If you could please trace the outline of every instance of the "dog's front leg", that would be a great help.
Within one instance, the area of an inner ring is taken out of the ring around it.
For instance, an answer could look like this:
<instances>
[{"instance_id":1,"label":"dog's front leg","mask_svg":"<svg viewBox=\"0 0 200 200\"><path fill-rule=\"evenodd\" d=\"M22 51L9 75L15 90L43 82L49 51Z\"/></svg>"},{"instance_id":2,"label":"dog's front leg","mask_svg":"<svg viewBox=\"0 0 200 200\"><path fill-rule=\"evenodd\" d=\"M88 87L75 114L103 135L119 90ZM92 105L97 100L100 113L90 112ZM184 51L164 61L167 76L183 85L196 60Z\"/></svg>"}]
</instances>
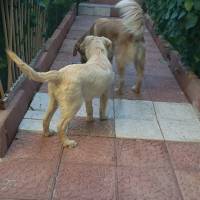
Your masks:
<instances>
[{"instance_id":1,"label":"dog's front leg","mask_svg":"<svg viewBox=\"0 0 200 200\"><path fill-rule=\"evenodd\" d=\"M108 95L107 92L103 94L100 98L100 111L99 109L100 120L107 120L106 111L108 99Z\"/></svg>"},{"instance_id":2,"label":"dog's front leg","mask_svg":"<svg viewBox=\"0 0 200 200\"><path fill-rule=\"evenodd\" d=\"M90 101L86 101L85 103L87 115L87 117L86 121L90 122L94 120L93 117L93 111L92 100L88 100Z\"/></svg>"}]
</instances>

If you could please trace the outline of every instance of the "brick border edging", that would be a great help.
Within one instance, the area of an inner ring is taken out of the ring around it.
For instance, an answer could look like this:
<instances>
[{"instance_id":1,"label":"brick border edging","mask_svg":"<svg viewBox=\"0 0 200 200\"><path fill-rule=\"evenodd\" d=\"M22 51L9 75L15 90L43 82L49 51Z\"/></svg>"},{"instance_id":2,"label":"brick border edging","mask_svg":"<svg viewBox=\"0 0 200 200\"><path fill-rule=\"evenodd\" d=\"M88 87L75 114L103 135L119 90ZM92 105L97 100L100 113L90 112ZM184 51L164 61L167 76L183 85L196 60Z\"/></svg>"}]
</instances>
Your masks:
<instances>
[{"instance_id":1,"label":"brick border edging","mask_svg":"<svg viewBox=\"0 0 200 200\"><path fill-rule=\"evenodd\" d=\"M30 80L26 78L23 82L19 88L13 101L11 101L6 110L1 110L0 113L0 157L3 157L6 153L10 145L14 139L19 125L23 117L26 112L31 101L34 95L38 90L41 84ZM45 49L41 56L37 62L35 68L38 71L47 71L50 67L56 56L59 49L60 48L65 37L76 17L76 8L74 4L70 10L64 18L51 37L47 41L45 45Z\"/></svg>"},{"instance_id":2,"label":"brick border edging","mask_svg":"<svg viewBox=\"0 0 200 200\"><path fill-rule=\"evenodd\" d=\"M146 26L150 32L155 42L164 58L166 59L169 64L169 67L179 84L179 85L194 107L198 109L200 112L200 79L192 72L188 70L187 69L184 65L181 60L181 57L178 51L174 50L170 44L160 36L155 33L154 27L154 23L148 14L147 16L146 14L145 20Z\"/></svg>"}]
</instances>

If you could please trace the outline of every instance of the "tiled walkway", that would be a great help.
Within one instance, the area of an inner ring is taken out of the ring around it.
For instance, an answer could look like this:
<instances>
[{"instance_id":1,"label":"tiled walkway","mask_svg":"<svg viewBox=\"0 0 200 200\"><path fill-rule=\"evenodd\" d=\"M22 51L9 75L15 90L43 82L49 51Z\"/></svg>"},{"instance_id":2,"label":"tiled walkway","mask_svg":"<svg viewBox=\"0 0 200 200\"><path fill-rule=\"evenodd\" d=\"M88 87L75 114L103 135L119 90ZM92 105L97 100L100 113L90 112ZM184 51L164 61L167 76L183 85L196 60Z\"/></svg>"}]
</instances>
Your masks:
<instances>
[{"instance_id":1,"label":"tiled walkway","mask_svg":"<svg viewBox=\"0 0 200 200\"><path fill-rule=\"evenodd\" d=\"M85 121L85 110L83 106L70 125L70 136L78 141L78 147L71 149L63 149L57 136L47 138L41 137L42 119L48 103L47 86L44 84L34 98L26 115L19 128L19 132L9 151L6 156L0 163L0 200L82 200L198 200L200 195L200 124L197 114L187 100L177 83L160 53L147 29L145 35L147 53L146 60L144 84L140 95L135 95L131 90L135 74L133 66L128 66L126 72L126 83L123 96L118 96L111 90L108 111L109 120L102 122L98 120L98 99L93 100L95 120L92 124ZM72 49L75 42L91 25L96 17L78 16L66 38L51 69L58 69L68 64L79 62L79 57L72 57ZM56 129L56 123L60 112L56 112L51 125L52 129Z\"/></svg>"}]
</instances>

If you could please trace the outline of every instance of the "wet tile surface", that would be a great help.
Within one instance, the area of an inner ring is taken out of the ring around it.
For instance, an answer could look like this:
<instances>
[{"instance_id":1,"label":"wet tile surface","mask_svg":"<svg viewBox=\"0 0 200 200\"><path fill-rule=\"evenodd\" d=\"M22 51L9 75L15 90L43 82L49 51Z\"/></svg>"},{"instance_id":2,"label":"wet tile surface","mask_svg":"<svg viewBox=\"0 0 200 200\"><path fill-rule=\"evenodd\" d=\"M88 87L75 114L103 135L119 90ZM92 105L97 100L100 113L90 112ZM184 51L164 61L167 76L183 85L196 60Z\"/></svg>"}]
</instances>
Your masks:
<instances>
[{"instance_id":1,"label":"wet tile surface","mask_svg":"<svg viewBox=\"0 0 200 200\"><path fill-rule=\"evenodd\" d=\"M90 137L85 136L87 137L74 137L74 138L78 143L78 147L71 150L67 149L64 150L62 159L66 166L67 165L72 164L99 165L104 165L115 166L116 160L115 154L114 139L110 138L111 139L106 138Z\"/></svg>"},{"instance_id":2,"label":"wet tile surface","mask_svg":"<svg viewBox=\"0 0 200 200\"><path fill-rule=\"evenodd\" d=\"M138 138L145 139L151 139L162 140L163 138L161 131L157 122L157 121L153 105L151 101L141 101L119 100L115 100L115 126L116 136L120 138L129 138L140 139Z\"/></svg>"},{"instance_id":3,"label":"wet tile surface","mask_svg":"<svg viewBox=\"0 0 200 200\"><path fill-rule=\"evenodd\" d=\"M43 84L40 90L35 96L33 101L20 126L20 131L10 148L5 158L0 161L0 200L64 200L68 199L77 200L91 200L95 199L108 200L131 200L135 199L144 200L197 200L200 194L199 182L200 162L200 128L197 116L178 85L156 45L148 31L145 30L146 52L145 74L140 94L135 94L131 89L136 77L135 69L132 64L126 67L125 84L122 96L111 91L108 113L109 120L100 122L98 115L99 103L95 98L94 103L94 111L95 121L90 123L86 122L84 105L70 124L69 137L75 139L79 145L73 149L63 149L57 135L46 139L42 135L42 120L48 104L47 84ZM87 31L98 16L78 16L70 31L66 37L56 59L53 63L51 69L56 70L73 63L80 63L80 56L72 57L73 45L79 37ZM52 121L52 128L56 130L57 121L60 115L57 111ZM113 66L116 73L116 66L114 61ZM133 139L122 139L127 137Z\"/></svg>"},{"instance_id":4,"label":"wet tile surface","mask_svg":"<svg viewBox=\"0 0 200 200\"><path fill-rule=\"evenodd\" d=\"M130 140L118 139L116 142L117 161L117 165L119 166L130 167L135 167L154 168L158 168L163 167L170 168L170 161L168 155L167 149L165 143L162 141L157 141L137 140Z\"/></svg>"},{"instance_id":5,"label":"wet tile surface","mask_svg":"<svg viewBox=\"0 0 200 200\"><path fill-rule=\"evenodd\" d=\"M200 192L200 170L196 171L197 170L175 170L176 175L178 180L178 183L182 193L184 200L197 200L199 198Z\"/></svg>"},{"instance_id":6,"label":"wet tile surface","mask_svg":"<svg viewBox=\"0 0 200 200\"><path fill-rule=\"evenodd\" d=\"M18 133L9 150L4 159L6 160L15 159L37 159L46 160L50 161L53 160L57 162L60 156L62 151L62 147L58 137L56 136L49 137L45 137L39 134L31 133L33 134L22 133Z\"/></svg>"},{"instance_id":7,"label":"wet tile surface","mask_svg":"<svg viewBox=\"0 0 200 200\"><path fill-rule=\"evenodd\" d=\"M60 169L55 187L53 199L56 200L62 200L71 199L75 200L84 199L105 199L114 200L116 199L115 182L115 172L114 167L111 167L99 165L75 165L67 164L63 162L60 167Z\"/></svg>"},{"instance_id":8,"label":"wet tile surface","mask_svg":"<svg viewBox=\"0 0 200 200\"><path fill-rule=\"evenodd\" d=\"M117 169L118 177L118 185L119 199L122 200L131 200L135 199L146 200L146 199L151 200L182 200L179 190L178 186L172 170L168 168L169 169L163 168L154 168L150 169L144 168L129 168L121 167Z\"/></svg>"},{"instance_id":9,"label":"wet tile surface","mask_svg":"<svg viewBox=\"0 0 200 200\"><path fill-rule=\"evenodd\" d=\"M0 199L8 198L15 199L49 199L53 188L53 179L56 168L55 163L52 161L35 160L27 159L13 159L15 160L4 161L0 163Z\"/></svg>"}]
</instances>

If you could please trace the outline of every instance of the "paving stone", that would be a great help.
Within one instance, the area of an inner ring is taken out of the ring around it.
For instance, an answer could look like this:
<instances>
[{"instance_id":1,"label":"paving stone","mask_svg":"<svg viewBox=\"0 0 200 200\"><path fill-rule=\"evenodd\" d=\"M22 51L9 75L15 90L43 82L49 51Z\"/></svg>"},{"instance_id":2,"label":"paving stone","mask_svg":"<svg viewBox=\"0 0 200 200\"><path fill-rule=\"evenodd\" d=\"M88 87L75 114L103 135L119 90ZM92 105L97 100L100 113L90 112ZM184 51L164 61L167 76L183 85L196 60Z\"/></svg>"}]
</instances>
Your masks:
<instances>
[{"instance_id":1,"label":"paving stone","mask_svg":"<svg viewBox=\"0 0 200 200\"><path fill-rule=\"evenodd\" d=\"M160 118L164 119L177 120L184 121L188 120L199 121L195 111L192 106L191 104L187 103L179 103L157 102L152 103L154 104L155 109L158 119Z\"/></svg>"},{"instance_id":2,"label":"paving stone","mask_svg":"<svg viewBox=\"0 0 200 200\"><path fill-rule=\"evenodd\" d=\"M43 119L44 113L47 109L48 105L49 98L48 94L42 93L37 93L34 98L31 104L31 109L33 110L30 110L26 113L25 118L39 119ZM99 118L99 104L100 106L99 98L94 98L93 101L93 115L95 118ZM109 99L107 109L107 114L109 119L112 119L114 116L114 109L113 100ZM85 105L84 103L76 115L77 116L82 117L86 117L86 114ZM56 116L55 120L59 120L58 119L60 116L60 114L56 112ZM40 112L37 112L38 111Z\"/></svg>"},{"instance_id":3,"label":"paving stone","mask_svg":"<svg viewBox=\"0 0 200 200\"><path fill-rule=\"evenodd\" d=\"M49 98L48 94L44 93L36 93L36 95L34 97L32 103L31 101L30 109L36 111L34 110L45 111L47 109L47 105L48 105Z\"/></svg>"},{"instance_id":4,"label":"paving stone","mask_svg":"<svg viewBox=\"0 0 200 200\"><path fill-rule=\"evenodd\" d=\"M48 93L48 84L47 83L43 83L39 90L39 92L44 93Z\"/></svg>"},{"instance_id":5,"label":"paving stone","mask_svg":"<svg viewBox=\"0 0 200 200\"><path fill-rule=\"evenodd\" d=\"M49 199L52 190L53 184L53 178L55 174L56 168L54 161L46 161L35 159L34 160L28 159L15 159L13 160L5 161L0 164L0 199L4 199L8 198L15 199Z\"/></svg>"},{"instance_id":6,"label":"paving stone","mask_svg":"<svg viewBox=\"0 0 200 200\"><path fill-rule=\"evenodd\" d=\"M77 148L71 149L69 152L69 149L64 149L64 150L62 158L66 165L72 164L72 163L76 164L95 165L106 165L115 166L116 161L115 154L114 139L110 138L95 137L91 137L85 136L87 137L76 137L72 138L75 139L78 144Z\"/></svg>"},{"instance_id":7,"label":"paving stone","mask_svg":"<svg viewBox=\"0 0 200 200\"><path fill-rule=\"evenodd\" d=\"M170 168L170 163L166 146L164 142L163 141L159 141L139 140L116 139L117 162L117 166L138 167L153 169L158 168Z\"/></svg>"},{"instance_id":8,"label":"paving stone","mask_svg":"<svg viewBox=\"0 0 200 200\"><path fill-rule=\"evenodd\" d=\"M81 36L82 38L83 33L78 30L70 30L68 34L67 35L67 39L76 40L78 40Z\"/></svg>"},{"instance_id":9,"label":"paving stone","mask_svg":"<svg viewBox=\"0 0 200 200\"><path fill-rule=\"evenodd\" d=\"M116 136L119 137L124 138L145 139L153 139L162 140L163 138L157 122L152 102L148 101L139 101L119 100L115 100L115 126Z\"/></svg>"},{"instance_id":10,"label":"paving stone","mask_svg":"<svg viewBox=\"0 0 200 200\"><path fill-rule=\"evenodd\" d=\"M131 200L135 199L144 200L148 199L149 200L180 200L182 199L176 181L174 174L171 168L159 168L153 169L145 168L139 167L141 168L134 168L120 167L116 170L118 170L118 188L119 200Z\"/></svg>"},{"instance_id":11,"label":"paving stone","mask_svg":"<svg viewBox=\"0 0 200 200\"><path fill-rule=\"evenodd\" d=\"M140 94L136 94L136 93L132 91L131 87L132 87L132 83L131 86L126 86L123 88L123 94L121 94L119 95L116 91L114 94L114 98L120 99L135 100L151 100L151 96L148 88L142 86L141 92Z\"/></svg>"},{"instance_id":12,"label":"paving stone","mask_svg":"<svg viewBox=\"0 0 200 200\"><path fill-rule=\"evenodd\" d=\"M67 164L64 162L61 164L55 187L53 200L64 200L69 199L73 200L88 199L105 199L114 200L116 199L115 182L115 172L114 167L104 166L98 165L100 166L94 165L75 165Z\"/></svg>"},{"instance_id":13,"label":"paving stone","mask_svg":"<svg viewBox=\"0 0 200 200\"><path fill-rule=\"evenodd\" d=\"M171 161L173 165L174 169L179 170L200 170L200 143L196 143L180 142L167 142L167 147Z\"/></svg>"},{"instance_id":14,"label":"paving stone","mask_svg":"<svg viewBox=\"0 0 200 200\"><path fill-rule=\"evenodd\" d=\"M23 119L20 124L19 126L19 130L26 131L28 132L26 133L33 132L42 134L43 129L42 120L32 119ZM57 122L53 121L51 121L50 126L50 130L57 131Z\"/></svg>"},{"instance_id":15,"label":"paving stone","mask_svg":"<svg viewBox=\"0 0 200 200\"><path fill-rule=\"evenodd\" d=\"M172 141L191 142L199 142L200 140L200 123L196 121L184 121L161 119L163 118L159 119L159 123L165 140Z\"/></svg>"},{"instance_id":16,"label":"paving stone","mask_svg":"<svg viewBox=\"0 0 200 200\"><path fill-rule=\"evenodd\" d=\"M153 87L150 91L151 99L152 101L169 102L183 103L188 102L188 101L185 96L183 92L180 90L169 88L161 89L163 88L159 88L153 89Z\"/></svg>"},{"instance_id":17,"label":"paving stone","mask_svg":"<svg viewBox=\"0 0 200 200\"><path fill-rule=\"evenodd\" d=\"M76 42L76 40L66 39L65 39L62 44L61 48L59 49L59 53L62 52L69 53L67 54L72 54L73 52L73 48Z\"/></svg>"},{"instance_id":18,"label":"paving stone","mask_svg":"<svg viewBox=\"0 0 200 200\"><path fill-rule=\"evenodd\" d=\"M115 118L118 119L133 119L137 120L138 119L147 120L151 120L155 118L155 114L153 104L151 101L144 101L136 100L134 101L122 99L116 99L114 100L115 112Z\"/></svg>"},{"instance_id":19,"label":"paving stone","mask_svg":"<svg viewBox=\"0 0 200 200\"><path fill-rule=\"evenodd\" d=\"M30 134L22 133L18 133L9 150L4 159L4 160L19 159L38 159L50 161L52 160L56 163L58 163L59 158L61 154L61 151L62 147L59 138L55 136L50 137L46 137L34 133Z\"/></svg>"},{"instance_id":20,"label":"paving stone","mask_svg":"<svg viewBox=\"0 0 200 200\"><path fill-rule=\"evenodd\" d=\"M176 89L178 92L180 89L177 82L174 77L168 77L158 76L150 75L146 75L145 78L145 83L149 88L154 89L158 88L163 89L169 88L169 89L173 88L171 89Z\"/></svg>"},{"instance_id":21,"label":"paving stone","mask_svg":"<svg viewBox=\"0 0 200 200\"><path fill-rule=\"evenodd\" d=\"M121 138L143 139L158 140L163 140L163 136L162 135L156 119L150 120L143 120L137 119L139 120L129 119L116 119L115 122L115 127L116 137Z\"/></svg>"},{"instance_id":22,"label":"paving stone","mask_svg":"<svg viewBox=\"0 0 200 200\"><path fill-rule=\"evenodd\" d=\"M115 137L114 124L114 120L107 120L101 121L97 119L96 119L92 122L86 122L86 118L80 117L76 117L75 119L71 121L70 125L70 129L69 133L70 135L81 136L85 135L90 136L94 136L111 137Z\"/></svg>"},{"instance_id":23,"label":"paving stone","mask_svg":"<svg viewBox=\"0 0 200 200\"><path fill-rule=\"evenodd\" d=\"M195 200L199 199L200 193L200 171L192 170L175 170L176 175L177 177L178 183L182 193L183 197L184 200Z\"/></svg>"}]
</instances>

